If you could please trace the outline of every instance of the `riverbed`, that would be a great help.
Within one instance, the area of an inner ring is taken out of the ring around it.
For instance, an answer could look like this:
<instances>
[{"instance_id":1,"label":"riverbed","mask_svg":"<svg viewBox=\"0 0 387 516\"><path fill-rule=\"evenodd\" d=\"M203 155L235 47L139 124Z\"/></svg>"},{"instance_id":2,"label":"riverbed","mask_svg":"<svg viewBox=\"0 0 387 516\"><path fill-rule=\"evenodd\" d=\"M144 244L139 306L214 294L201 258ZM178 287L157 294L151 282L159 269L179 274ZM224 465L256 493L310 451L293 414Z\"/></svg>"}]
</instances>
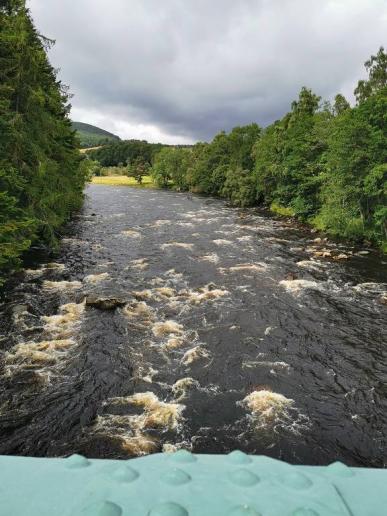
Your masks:
<instances>
[{"instance_id":1,"label":"riverbed","mask_svg":"<svg viewBox=\"0 0 387 516\"><path fill-rule=\"evenodd\" d=\"M43 456L65 456L76 452L92 457L124 458L183 448L198 453L225 453L236 448L250 453L263 454L295 463L326 464L339 459L350 465L384 466L387 458L387 261L373 249L360 249L332 242L287 220L270 217L252 209L234 209L221 200L167 191L91 185L87 188L84 208L73 220L56 257L26 267L9 286L0 309L1 339L0 454Z\"/></svg>"}]
</instances>

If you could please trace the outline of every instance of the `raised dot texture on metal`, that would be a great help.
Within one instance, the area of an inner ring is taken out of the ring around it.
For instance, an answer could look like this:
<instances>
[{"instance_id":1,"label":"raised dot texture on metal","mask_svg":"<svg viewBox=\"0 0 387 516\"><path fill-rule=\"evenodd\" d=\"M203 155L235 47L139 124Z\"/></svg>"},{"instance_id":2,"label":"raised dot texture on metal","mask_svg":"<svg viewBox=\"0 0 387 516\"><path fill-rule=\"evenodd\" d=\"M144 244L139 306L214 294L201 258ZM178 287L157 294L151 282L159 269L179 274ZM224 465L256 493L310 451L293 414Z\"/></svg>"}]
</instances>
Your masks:
<instances>
[{"instance_id":1,"label":"raised dot texture on metal","mask_svg":"<svg viewBox=\"0 0 387 516\"><path fill-rule=\"evenodd\" d=\"M307 477L301 473L296 471L292 471L280 477L280 479L282 484L288 487L296 489L306 489L312 486L312 481Z\"/></svg>"},{"instance_id":2,"label":"raised dot texture on metal","mask_svg":"<svg viewBox=\"0 0 387 516\"><path fill-rule=\"evenodd\" d=\"M163 473L161 478L163 482L164 482L170 485L176 485L174 486L182 485L187 483L191 480L191 476L189 474L182 470L177 468L174 468L174 469L167 471L165 475Z\"/></svg>"},{"instance_id":3,"label":"raised dot texture on metal","mask_svg":"<svg viewBox=\"0 0 387 516\"><path fill-rule=\"evenodd\" d=\"M90 466L91 462L86 458L81 455L75 454L72 455L66 459L65 466L68 468L73 469L82 468Z\"/></svg>"},{"instance_id":4,"label":"raised dot texture on metal","mask_svg":"<svg viewBox=\"0 0 387 516\"><path fill-rule=\"evenodd\" d=\"M191 453L186 450L180 450L170 455L170 459L175 462L184 463L192 463L197 461L197 458Z\"/></svg>"},{"instance_id":5,"label":"raised dot texture on metal","mask_svg":"<svg viewBox=\"0 0 387 516\"><path fill-rule=\"evenodd\" d=\"M135 470L132 468L128 466L118 467L112 474L112 477L116 480L120 482L131 482L135 481L139 477L139 473Z\"/></svg>"},{"instance_id":6,"label":"raised dot texture on metal","mask_svg":"<svg viewBox=\"0 0 387 516\"><path fill-rule=\"evenodd\" d=\"M260 480L258 476L246 469L238 469L229 473L229 479L235 484L242 487L250 487L258 484Z\"/></svg>"},{"instance_id":7,"label":"raised dot texture on metal","mask_svg":"<svg viewBox=\"0 0 387 516\"><path fill-rule=\"evenodd\" d=\"M112 502L108 501L102 501L91 505L84 509L81 513L82 516L122 516L123 512L120 506ZM76 512L75 511L74 516L76 516L80 513Z\"/></svg>"},{"instance_id":8,"label":"raised dot texture on metal","mask_svg":"<svg viewBox=\"0 0 387 516\"><path fill-rule=\"evenodd\" d=\"M168 502L156 506L149 512L149 516L189 516L188 512L185 508L178 504L172 502Z\"/></svg>"},{"instance_id":9,"label":"raised dot texture on metal","mask_svg":"<svg viewBox=\"0 0 387 516\"><path fill-rule=\"evenodd\" d=\"M77 454L65 459L0 456L0 516L240 516L381 516L386 514L387 500L387 470L366 468L348 468L339 462L328 466L290 466L284 462L263 456L255 456L237 452L227 455L195 455L183 450L173 454L156 454L125 460L88 459Z\"/></svg>"},{"instance_id":10,"label":"raised dot texture on metal","mask_svg":"<svg viewBox=\"0 0 387 516\"><path fill-rule=\"evenodd\" d=\"M236 451L231 452L227 457L229 461L235 464L249 464L253 461L252 460L248 455L238 450L234 450Z\"/></svg>"},{"instance_id":11,"label":"raised dot texture on metal","mask_svg":"<svg viewBox=\"0 0 387 516\"><path fill-rule=\"evenodd\" d=\"M342 463L340 462L334 462L327 467L326 470L328 473L334 476L345 477L351 477L355 474L354 473L351 469Z\"/></svg>"}]
</instances>

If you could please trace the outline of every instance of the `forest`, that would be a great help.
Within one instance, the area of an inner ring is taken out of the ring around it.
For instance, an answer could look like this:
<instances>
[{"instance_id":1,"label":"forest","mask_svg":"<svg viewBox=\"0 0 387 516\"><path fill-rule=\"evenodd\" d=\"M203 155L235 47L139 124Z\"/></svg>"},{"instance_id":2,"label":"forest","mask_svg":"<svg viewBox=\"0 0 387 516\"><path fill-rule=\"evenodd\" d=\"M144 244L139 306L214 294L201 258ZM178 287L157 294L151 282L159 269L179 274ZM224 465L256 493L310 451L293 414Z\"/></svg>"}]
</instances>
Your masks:
<instances>
[{"instance_id":1,"label":"forest","mask_svg":"<svg viewBox=\"0 0 387 516\"><path fill-rule=\"evenodd\" d=\"M111 144L103 146L97 149L88 151L87 153L90 159L98 162L103 167L122 167L139 160L149 165L153 162L155 155L165 146L159 143L153 144L143 140L127 140L125 141L115 142Z\"/></svg>"},{"instance_id":2,"label":"forest","mask_svg":"<svg viewBox=\"0 0 387 516\"><path fill-rule=\"evenodd\" d=\"M69 96L67 88L57 79L56 72L47 59L47 49L54 43L38 33L23 0L5 0L0 3L0 272L0 281L4 280L7 272L17 267L24 252L34 245L56 246L59 228L68 220L72 212L82 205L84 184L88 171L88 161L80 156L79 144L69 118Z\"/></svg>"},{"instance_id":3,"label":"forest","mask_svg":"<svg viewBox=\"0 0 387 516\"><path fill-rule=\"evenodd\" d=\"M264 129L255 124L235 128L228 134L222 131L209 143L199 143L190 148L163 148L154 158L151 173L156 183L161 187L213 195L228 199L236 206L264 205L280 215L293 216L335 236L357 241L369 240L387 251L387 55L383 47L364 64L369 78L358 82L354 92L356 104L353 108L341 93L336 95L333 104L324 100L304 86L287 114Z\"/></svg>"}]
</instances>

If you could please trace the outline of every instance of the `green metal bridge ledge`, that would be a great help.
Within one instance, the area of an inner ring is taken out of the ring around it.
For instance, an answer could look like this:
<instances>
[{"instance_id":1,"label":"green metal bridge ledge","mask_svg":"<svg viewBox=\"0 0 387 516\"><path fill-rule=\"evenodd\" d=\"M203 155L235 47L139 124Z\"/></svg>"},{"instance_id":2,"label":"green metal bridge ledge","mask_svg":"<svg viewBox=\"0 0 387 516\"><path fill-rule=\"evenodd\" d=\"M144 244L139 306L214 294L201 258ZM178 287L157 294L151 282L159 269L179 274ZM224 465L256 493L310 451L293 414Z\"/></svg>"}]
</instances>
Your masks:
<instances>
[{"instance_id":1,"label":"green metal bridge ledge","mask_svg":"<svg viewBox=\"0 0 387 516\"><path fill-rule=\"evenodd\" d=\"M0 516L363 516L387 516L387 471L380 469L350 468L339 462L326 466L295 466L263 456L251 456L238 451L225 455L194 455L183 449L171 454L158 454L127 460L88 459L77 454L65 459L56 459L0 456Z\"/></svg>"}]
</instances>

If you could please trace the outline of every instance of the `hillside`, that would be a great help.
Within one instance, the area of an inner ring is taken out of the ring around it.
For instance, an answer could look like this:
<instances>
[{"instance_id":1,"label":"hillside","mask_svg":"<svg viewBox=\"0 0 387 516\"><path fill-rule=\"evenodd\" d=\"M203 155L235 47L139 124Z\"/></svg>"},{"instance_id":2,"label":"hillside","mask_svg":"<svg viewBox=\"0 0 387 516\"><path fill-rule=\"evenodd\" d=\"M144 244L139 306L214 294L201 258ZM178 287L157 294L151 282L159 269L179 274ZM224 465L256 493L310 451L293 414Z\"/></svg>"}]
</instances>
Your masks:
<instances>
[{"instance_id":1,"label":"hillside","mask_svg":"<svg viewBox=\"0 0 387 516\"><path fill-rule=\"evenodd\" d=\"M120 141L119 137L109 132L95 126L88 124L80 122L72 122L73 129L77 131L78 138L80 139L81 144L81 148L96 147L102 144L110 143Z\"/></svg>"}]
</instances>

